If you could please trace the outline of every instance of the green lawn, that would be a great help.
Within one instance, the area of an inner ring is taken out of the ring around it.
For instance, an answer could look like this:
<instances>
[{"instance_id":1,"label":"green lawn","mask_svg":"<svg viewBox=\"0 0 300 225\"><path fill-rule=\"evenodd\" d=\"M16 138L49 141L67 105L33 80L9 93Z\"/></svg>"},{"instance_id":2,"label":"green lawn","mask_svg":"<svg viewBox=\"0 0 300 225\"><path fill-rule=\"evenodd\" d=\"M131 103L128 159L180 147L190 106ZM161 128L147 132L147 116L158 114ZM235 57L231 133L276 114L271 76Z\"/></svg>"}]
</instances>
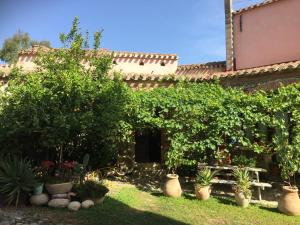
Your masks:
<instances>
[{"instance_id":1,"label":"green lawn","mask_svg":"<svg viewBox=\"0 0 300 225\"><path fill-rule=\"evenodd\" d=\"M177 199L165 197L159 193L155 194L142 191L131 185L111 181L110 186L111 191L102 205L98 205L89 209L82 209L77 212L71 212L66 209L62 210L52 209L45 207L33 207L28 209L28 214L37 214L43 218L48 218L54 224L60 223L78 225L188 225L251 225L300 225L300 217L289 217L278 212L277 209L264 207L256 205L245 209L236 206L234 200L213 198L205 202L197 200L193 197L185 196Z\"/></svg>"},{"instance_id":2,"label":"green lawn","mask_svg":"<svg viewBox=\"0 0 300 225\"><path fill-rule=\"evenodd\" d=\"M76 220L83 225L179 225L192 224L198 225L205 224L209 225L216 224L220 225L224 224L233 225L259 224L264 225L300 225L300 217L291 217L281 214L275 209L258 206L251 206L245 209L235 206L234 200L226 199L222 199L212 198L205 202L200 201L188 196L186 196L176 199L165 197L160 194L153 194L141 191L132 186L125 185L114 190L106 200L103 205L100 205L88 210L82 210L76 213Z\"/></svg>"}]
</instances>

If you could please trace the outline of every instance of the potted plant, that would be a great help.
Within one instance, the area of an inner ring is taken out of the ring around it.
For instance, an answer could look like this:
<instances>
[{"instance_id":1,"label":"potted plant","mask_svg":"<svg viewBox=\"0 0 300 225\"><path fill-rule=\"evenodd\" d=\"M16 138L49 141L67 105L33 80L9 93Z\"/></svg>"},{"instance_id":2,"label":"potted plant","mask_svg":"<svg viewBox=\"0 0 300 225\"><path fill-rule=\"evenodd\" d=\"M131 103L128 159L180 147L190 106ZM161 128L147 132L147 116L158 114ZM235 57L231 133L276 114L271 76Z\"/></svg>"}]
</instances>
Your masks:
<instances>
[{"instance_id":1,"label":"potted plant","mask_svg":"<svg viewBox=\"0 0 300 225\"><path fill-rule=\"evenodd\" d=\"M285 183L282 188L282 193L279 199L278 204L278 210L287 215L294 216L300 215L300 201L298 193L298 189L296 185L295 173L296 173L298 168L300 168L296 165L298 164L297 158L292 159L292 156L289 161L281 162L283 161L280 162L281 174L282 178L286 181L283 182ZM290 179L293 177L295 179Z\"/></svg>"},{"instance_id":2,"label":"potted plant","mask_svg":"<svg viewBox=\"0 0 300 225\"><path fill-rule=\"evenodd\" d=\"M300 172L300 163L299 140L299 136L293 136L292 142L287 139L280 139L282 142L278 143L277 149L277 158L280 170L281 176L284 181L284 184L282 188L282 193L278 201L278 210L287 215L295 216L300 215L300 201L298 193L298 188L296 184L295 174ZM300 126L296 126L294 129L298 128L299 133Z\"/></svg>"},{"instance_id":3,"label":"potted plant","mask_svg":"<svg viewBox=\"0 0 300 225\"><path fill-rule=\"evenodd\" d=\"M252 194L250 189L251 185L249 174L248 170L242 168L238 168L234 170L234 176L236 180L236 184L234 185L235 197L237 205L238 205L244 208L248 206L250 202Z\"/></svg>"},{"instance_id":4,"label":"potted plant","mask_svg":"<svg viewBox=\"0 0 300 225\"><path fill-rule=\"evenodd\" d=\"M46 189L51 195L60 194L64 194L70 192L73 186L73 170L76 164L77 163L73 161L71 162L65 161L67 162L55 164L54 162L50 161L46 160L48 161L42 161L41 166L42 171L44 179L46 183L45 185Z\"/></svg>"},{"instance_id":5,"label":"potted plant","mask_svg":"<svg viewBox=\"0 0 300 225\"><path fill-rule=\"evenodd\" d=\"M195 191L196 198L200 200L208 200L210 196L211 190L211 182L216 172L217 171L213 172L211 170L207 168L204 168L200 170L196 178Z\"/></svg>"},{"instance_id":6,"label":"potted plant","mask_svg":"<svg viewBox=\"0 0 300 225\"><path fill-rule=\"evenodd\" d=\"M80 201L91 200L96 204L102 203L104 200L105 196L109 191L109 189L104 185L100 182L89 180L77 185L75 185L74 189L77 195L76 196Z\"/></svg>"},{"instance_id":7,"label":"potted plant","mask_svg":"<svg viewBox=\"0 0 300 225\"><path fill-rule=\"evenodd\" d=\"M171 171L171 173L168 173L166 176L166 181L164 185L163 190L164 194L169 197L180 197L182 193L181 184L180 186L179 177L177 173L176 175L176 170L178 167L180 163L180 159L176 156L176 153L174 153L170 151L170 152L167 153L166 165L167 165L169 171Z\"/></svg>"}]
</instances>

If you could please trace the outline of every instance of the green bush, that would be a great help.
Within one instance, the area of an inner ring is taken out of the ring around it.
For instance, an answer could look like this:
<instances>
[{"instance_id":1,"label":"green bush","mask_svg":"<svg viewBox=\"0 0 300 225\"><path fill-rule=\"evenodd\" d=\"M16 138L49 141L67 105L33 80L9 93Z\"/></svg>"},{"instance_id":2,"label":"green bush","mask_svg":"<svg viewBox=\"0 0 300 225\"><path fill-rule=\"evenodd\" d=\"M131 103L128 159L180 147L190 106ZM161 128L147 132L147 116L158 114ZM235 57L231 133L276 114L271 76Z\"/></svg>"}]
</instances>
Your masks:
<instances>
[{"instance_id":1,"label":"green bush","mask_svg":"<svg viewBox=\"0 0 300 225\"><path fill-rule=\"evenodd\" d=\"M253 158L249 158L243 155L239 156L234 156L232 162L232 164L240 167L255 167L256 165L256 160Z\"/></svg>"},{"instance_id":2,"label":"green bush","mask_svg":"<svg viewBox=\"0 0 300 225\"><path fill-rule=\"evenodd\" d=\"M84 183L76 185L75 187L75 191L77 194L76 198L77 196L81 201L88 200L93 200L101 198L107 193L109 192L109 189L101 183L100 182L90 181L85 181Z\"/></svg>"},{"instance_id":3,"label":"green bush","mask_svg":"<svg viewBox=\"0 0 300 225\"><path fill-rule=\"evenodd\" d=\"M3 194L7 201L7 204L10 205L14 203L17 208L18 204L19 206L20 198L25 197L33 190L37 183L35 178L34 171L29 160L23 159L16 157L4 157L0 162L0 193Z\"/></svg>"},{"instance_id":4,"label":"green bush","mask_svg":"<svg viewBox=\"0 0 300 225\"><path fill-rule=\"evenodd\" d=\"M62 34L60 38L64 48L44 52L43 50L39 50L36 64L42 69L27 74L21 70L14 71L5 93L1 95L0 142L3 151L13 151L20 152L24 155L39 160L49 159L58 163L69 159L79 161L87 153L91 156L90 165L94 167L102 167L115 158L119 147L124 141L127 128L126 123L129 111L130 95L131 91L120 78L118 74L111 74L114 78L109 77L108 73L112 63L112 55L104 53L99 56L100 32L95 33L94 50L87 50L86 40L80 32L78 18L74 19L72 30L67 34ZM88 69L81 63L88 59L92 67Z\"/></svg>"}]
</instances>

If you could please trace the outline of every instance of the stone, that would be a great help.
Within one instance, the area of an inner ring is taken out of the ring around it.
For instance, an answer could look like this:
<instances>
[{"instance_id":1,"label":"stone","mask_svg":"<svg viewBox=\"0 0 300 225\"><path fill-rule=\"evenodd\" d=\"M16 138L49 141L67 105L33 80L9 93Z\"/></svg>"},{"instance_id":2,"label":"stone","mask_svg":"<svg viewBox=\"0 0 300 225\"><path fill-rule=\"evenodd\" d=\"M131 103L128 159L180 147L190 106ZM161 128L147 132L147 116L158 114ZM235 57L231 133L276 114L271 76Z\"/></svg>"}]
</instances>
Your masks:
<instances>
[{"instance_id":1,"label":"stone","mask_svg":"<svg viewBox=\"0 0 300 225\"><path fill-rule=\"evenodd\" d=\"M69 210L74 211L78 211L81 207L81 203L77 201L73 201L69 203L68 208Z\"/></svg>"},{"instance_id":2,"label":"stone","mask_svg":"<svg viewBox=\"0 0 300 225\"><path fill-rule=\"evenodd\" d=\"M58 208L66 208L70 202L70 200L68 199L53 199L49 201L48 204L49 207Z\"/></svg>"},{"instance_id":3,"label":"stone","mask_svg":"<svg viewBox=\"0 0 300 225\"><path fill-rule=\"evenodd\" d=\"M86 200L84 201L83 201L81 205L83 206L81 207L86 209L91 207L94 206L94 202L91 200Z\"/></svg>"},{"instance_id":4,"label":"stone","mask_svg":"<svg viewBox=\"0 0 300 225\"><path fill-rule=\"evenodd\" d=\"M40 194L38 195L34 195L30 197L30 204L35 206L39 206L46 205L48 203L49 199L48 195L46 194Z\"/></svg>"},{"instance_id":5,"label":"stone","mask_svg":"<svg viewBox=\"0 0 300 225\"><path fill-rule=\"evenodd\" d=\"M69 199L68 194L55 194L50 197L53 199L68 199L68 197Z\"/></svg>"}]
</instances>

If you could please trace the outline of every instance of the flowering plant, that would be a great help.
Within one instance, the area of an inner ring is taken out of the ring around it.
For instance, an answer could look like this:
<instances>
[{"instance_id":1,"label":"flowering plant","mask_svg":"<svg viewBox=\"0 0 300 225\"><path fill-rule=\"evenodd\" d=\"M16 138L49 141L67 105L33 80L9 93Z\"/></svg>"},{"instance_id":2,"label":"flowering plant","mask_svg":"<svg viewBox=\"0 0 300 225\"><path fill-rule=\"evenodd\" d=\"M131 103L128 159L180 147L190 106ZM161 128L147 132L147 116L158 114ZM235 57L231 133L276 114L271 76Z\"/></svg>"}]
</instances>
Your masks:
<instances>
[{"instance_id":1,"label":"flowering plant","mask_svg":"<svg viewBox=\"0 0 300 225\"><path fill-rule=\"evenodd\" d=\"M53 161L45 160L41 162L41 165L38 172L38 177L40 177L43 182L48 183L52 183L69 182L73 180L75 176L74 168L76 167L77 163L78 162L72 161L67 161L60 163L54 163Z\"/></svg>"}]
</instances>

